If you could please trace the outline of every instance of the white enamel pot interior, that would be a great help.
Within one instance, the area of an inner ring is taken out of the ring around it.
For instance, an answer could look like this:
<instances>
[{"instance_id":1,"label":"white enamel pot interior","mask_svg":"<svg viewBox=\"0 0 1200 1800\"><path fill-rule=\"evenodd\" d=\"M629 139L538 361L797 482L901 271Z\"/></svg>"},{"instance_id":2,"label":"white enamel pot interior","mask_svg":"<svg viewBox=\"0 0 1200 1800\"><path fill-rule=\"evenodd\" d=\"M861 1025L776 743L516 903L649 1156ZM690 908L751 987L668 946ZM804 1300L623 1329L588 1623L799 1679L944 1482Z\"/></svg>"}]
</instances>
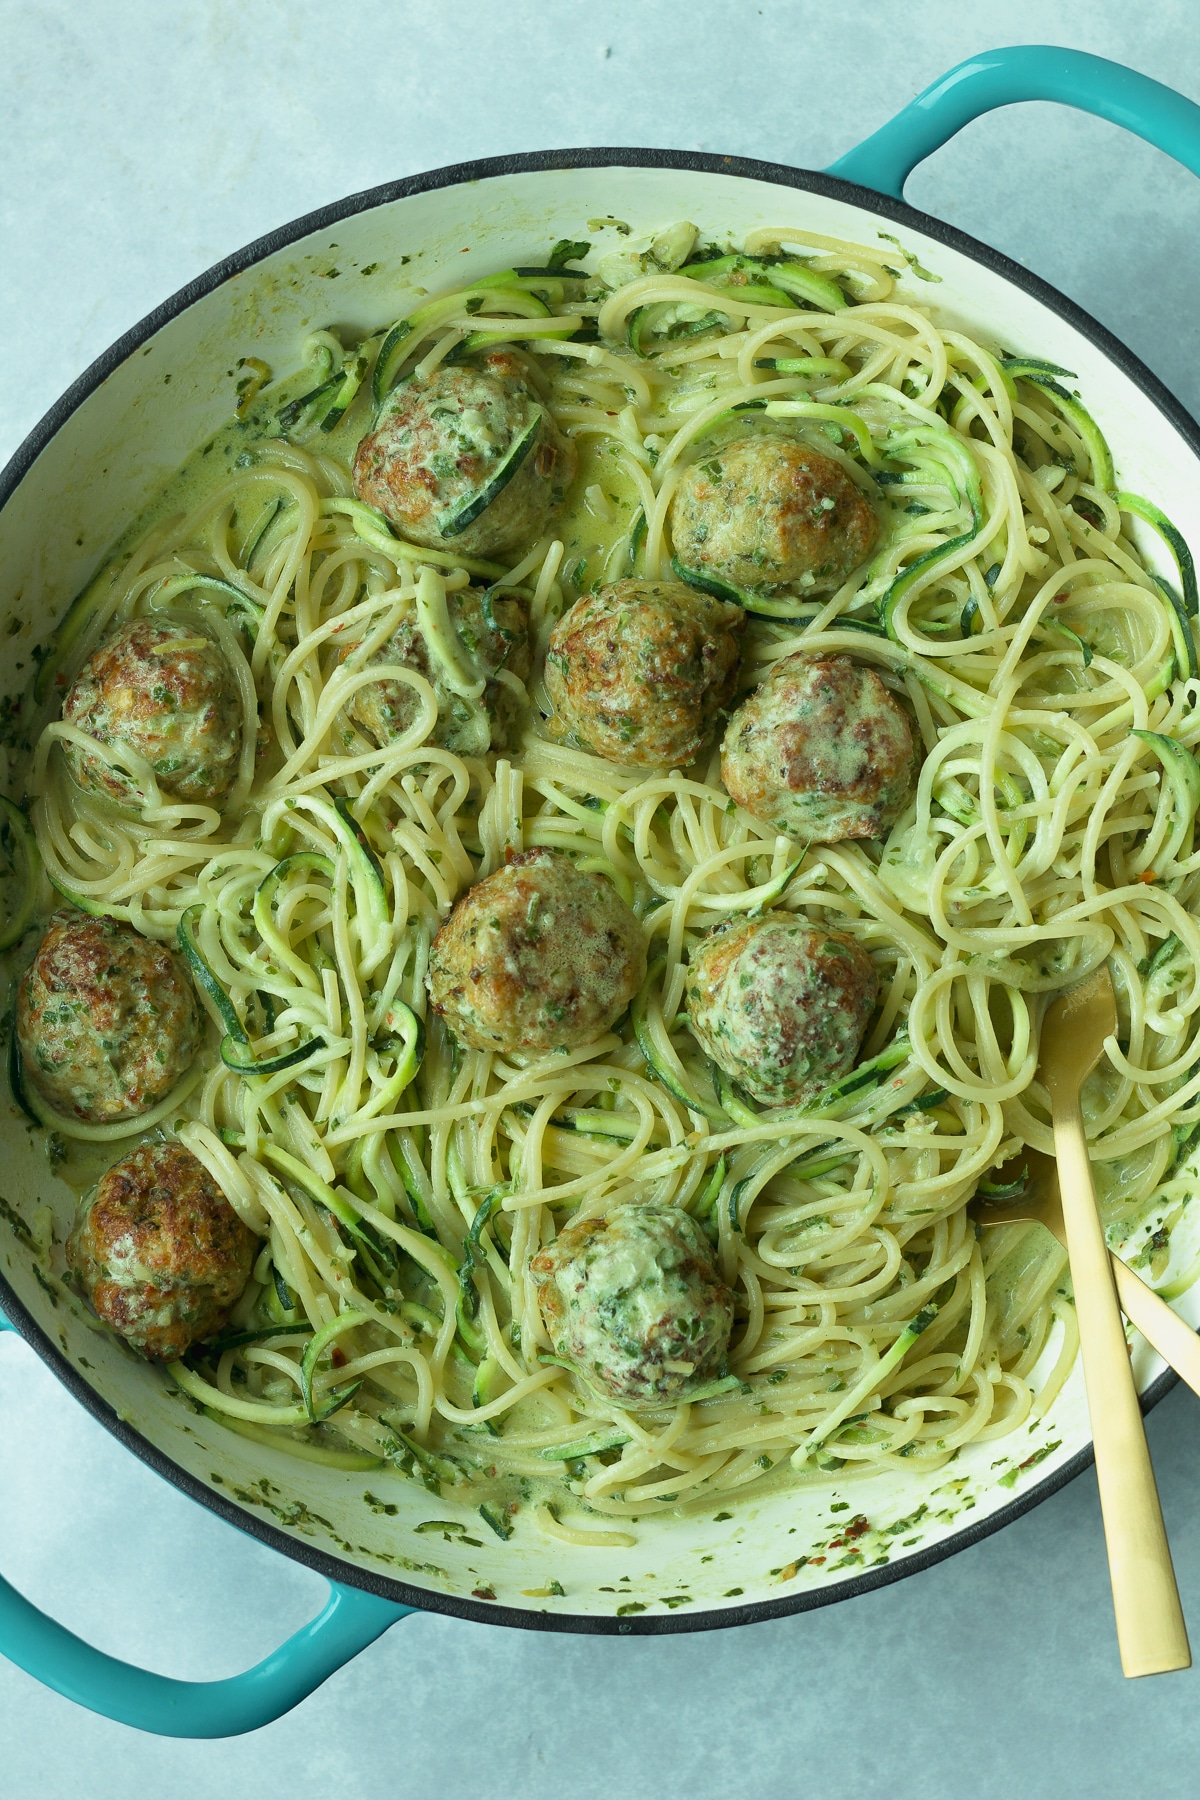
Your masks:
<instances>
[{"instance_id":1,"label":"white enamel pot interior","mask_svg":"<svg viewBox=\"0 0 1200 1800\"><path fill-rule=\"evenodd\" d=\"M418 289L433 291L512 264L537 263L557 238L596 238L586 220L613 214L640 234L686 217L714 240L773 225L875 244L879 230L894 231L941 285L906 276L901 293L987 343L1047 358L1077 373L1079 389L1111 442L1122 486L1153 496L1189 539L1200 539L1200 435L1192 421L1127 351L1069 302L1001 257L901 204L827 177L715 157L604 150L518 159L449 170L353 198L255 245L205 276L136 328L74 386L17 455L0 488L0 638L8 647L2 685L18 692L29 674L29 655L155 489L232 414L238 357L256 355L278 373L297 366L302 336L315 325L373 329L409 311ZM545 1537L527 1507L504 1544L478 1518L477 1495L434 1494L398 1473L335 1473L229 1434L169 1391L165 1378L106 1336L10 1222L49 1202L62 1240L74 1206L8 1095L0 1105L5 1209L0 1221L0 1305L73 1393L136 1453L200 1502L330 1577L420 1607L547 1628L646 1632L718 1626L825 1603L922 1568L1007 1522L1085 1467L1091 1451L1079 1367L1047 1417L1006 1438L968 1447L934 1477L913 1470L747 1495L697 1514L635 1523L635 1548L576 1547ZM1148 1403L1165 1391L1171 1376L1139 1340L1134 1363ZM839 1523L862 1515L871 1526L841 1544ZM1200 1289L1178 1303L1191 1324L1200 1324ZM460 1521L463 1533L420 1528L433 1520ZM13 638L4 635L10 615L32 622Z\"/></svg>"}]
</instances>

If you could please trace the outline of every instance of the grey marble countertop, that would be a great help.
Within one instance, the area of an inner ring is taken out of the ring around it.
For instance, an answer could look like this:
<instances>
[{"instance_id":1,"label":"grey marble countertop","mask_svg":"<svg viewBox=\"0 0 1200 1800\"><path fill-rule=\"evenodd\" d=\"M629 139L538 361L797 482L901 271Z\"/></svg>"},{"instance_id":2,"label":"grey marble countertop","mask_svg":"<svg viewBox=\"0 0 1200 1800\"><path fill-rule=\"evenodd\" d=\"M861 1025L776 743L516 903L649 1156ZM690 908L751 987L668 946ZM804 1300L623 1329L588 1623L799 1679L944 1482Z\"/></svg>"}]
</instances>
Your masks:
<instances>
[{"instance_id":1,"label":"grey marble countertop","mask_svg":"<svg viewBox=\"0 0 1200 1800\"><path fill-rule=\"evenodd\" d=\"M0 209L0 458L7 457L61 390L122 331L206 265L274 226L352 191L427 167L513 150L598 143L701 148L823 167L964 55L1003 42L1055 42L1105 53L1200 97L1200 34L1191 0L1133 9L1126 0L1001 0L986 9L940 0L850 0L542 1L366 0L337 12L304 0L26 0L5 18L5 121ZM561 1796L888 1796L915 1787L932 1800L1189 1795L1197 1791L1197 1674L1124 1683L1117 1661L1094 1481L1090 1473L997 1536L920 1576L819 1612L733 1631L643 1641L544 1636L421 1616L396 1628L276 1725L243 1739L200 1744L153 1739L83 1713L0 1660L0 1788L7 1800L286 1793L290 1800L374 1800L398 1794ZM0 1568L36 1602L105 1649L171 1674L211 1678L250 1665L320 1606L324 1583L193 1505L136 1462L87 1417L17 1338L0 1336ZM909 199L1035 267L1125 339L1193 411L1200 411L1200 333L1195 302L1200 186L1163 157L1109 126L1064 109L1024 106L978 123L913 177ZM1200 1645L1200 1401L1178 1387L1148 1425L1184 1602Z\"/></svg>"}]
</instances>

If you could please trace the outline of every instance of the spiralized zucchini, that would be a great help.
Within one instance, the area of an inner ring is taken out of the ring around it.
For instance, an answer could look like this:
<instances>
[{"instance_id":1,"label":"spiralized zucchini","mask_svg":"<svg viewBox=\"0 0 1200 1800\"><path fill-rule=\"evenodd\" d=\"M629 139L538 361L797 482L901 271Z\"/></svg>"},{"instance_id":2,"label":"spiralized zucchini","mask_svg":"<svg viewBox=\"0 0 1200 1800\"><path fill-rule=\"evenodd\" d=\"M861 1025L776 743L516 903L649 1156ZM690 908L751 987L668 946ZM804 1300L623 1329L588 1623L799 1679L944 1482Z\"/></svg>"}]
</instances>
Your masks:
<instances>
[{"instance_id":1,"label":"spiralized zucchini","mask_svg":"<svg viewBox=\"0 0 1200 1800\"><path fill-rule=\"evenodd\" d=\"M360 1467L381 1456L427 1482L564 1482L592 1512L630 1516L722 1501L776 1469L814 1480L909 1460L936 1470L964 1444L1002 1437L1051 1404L1075 1353L1062 1253L1026 1226L976 1233L964 1209L977 1184L1026 1145L1051 1149L1046 1098L1033 1077L1045 995L1109 960L1122 1022L1086 1098L1092 1149L1111 1223L1129 1225L1200 1128L1200 847L1195 843L1200 715L1187 548L1151 503L1120 494L1099 427L1049 364L1006 359L894 292L887 250L761 230L731 253L681 226L587 281L559 260L440 296L347 355L318 333L310 368L271 403L290 438L264 436L180 518L156 528L72 611L58 649L66 676L116 623L168 603L215 618L242 674L250 743L260 714L270 742L225 815L149 795L143 815L119 814L70 785L51 721L29 772L39 849L54 886L159 938L180 938L215 1026L202 1084L182 1105L182 1136L265 1243L228 1346L195 1356L179 1380L218 1418ZM795 649L843 652L870 664L911 710L925 753L914 799L885 844L798 845L735 808L720 785L718 750L692 771L646 776L557 741L535 705L519 753L472 760L430 745L435 695L411 668L366 665L406 613L446 620L445 595L475 576L527 598L540 662L552 623L578 592L629 573L670 577L670 499L688 462L748 428L796 432L836 459L877 505L885 524L876 556L829 598L747 593L746 686ZM424 979L431 936L455 898L516 848L552 847L611 877L645 923L652 971L626 1022L587 1049L528 1060L461 1050L427 1013ZM352 449L397 378L501 341L521 347L533 387L582 455L567 516L510 569L407 546L350 488ZM710 1233L739 1307L727 1371L691 1402L655 1413L603 1401L550 1355L528 1273L531 1257L567 1222L632 1200L684 1206ZM858 1070L807 1108L762 1112L704 1065L682 1012L687 951L714 924L771 906L852 932L880 966L882 1001ZM387 677L414 690L415 723L381 749L347 723L346 702L364 682ZM1128 532L1136 514L1168 539L1187 595L1165 593Z\"/></svg>"}]
</instances>

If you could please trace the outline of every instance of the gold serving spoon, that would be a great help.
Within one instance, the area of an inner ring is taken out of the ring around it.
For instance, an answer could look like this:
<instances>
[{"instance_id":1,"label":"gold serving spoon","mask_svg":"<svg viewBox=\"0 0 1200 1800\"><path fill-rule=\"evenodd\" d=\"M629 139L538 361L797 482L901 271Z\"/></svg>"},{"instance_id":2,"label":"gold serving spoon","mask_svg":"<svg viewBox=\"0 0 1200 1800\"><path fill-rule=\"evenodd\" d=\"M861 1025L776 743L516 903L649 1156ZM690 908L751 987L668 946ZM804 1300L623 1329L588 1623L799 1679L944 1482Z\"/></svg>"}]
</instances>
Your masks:
<instances>
[{"instance_id":1,"label":"gold serving spoon","mask_svg":"<svg viewBox=\"0 0 1200 1800\"><path fill-rule=\"evenodd\" d=\"M1039 1072L1050 1098L1063 1218L1072 1276L1121 1661L1127 1678L1191 1667L1190 1651L1118 1303L1112 1268L1097 1209L1080 1104L1081 1085L1103 1056L1105 1040L1116 1031L1115 997L1106 967L1052 1003L1042 1025Z\"/></svg>"},{"instance_id":2,"label":"gold serving spoon","mask_svg":"<svg viewBox=\"0 0 1200 1800\"><path fill-rule=\"evenodd\" d=\"M1121 1309L1163 1359L1175 1370L1192 1390L1200 1396L1200 1337L1164 1299L1117 1256L1110 1252L1110 1263ZM999 1180L1014 1183L1024 1174L1024 1186L1021 1192L1000 1199L976 1195L969 1208L972 1218L983 1227L1032 1222L1041 1223L1065 1248L1067 1239L1059 1189L1057 1164L1049 1157L1028 1148L998 1172Z\"/></svg>"}]
</instances>

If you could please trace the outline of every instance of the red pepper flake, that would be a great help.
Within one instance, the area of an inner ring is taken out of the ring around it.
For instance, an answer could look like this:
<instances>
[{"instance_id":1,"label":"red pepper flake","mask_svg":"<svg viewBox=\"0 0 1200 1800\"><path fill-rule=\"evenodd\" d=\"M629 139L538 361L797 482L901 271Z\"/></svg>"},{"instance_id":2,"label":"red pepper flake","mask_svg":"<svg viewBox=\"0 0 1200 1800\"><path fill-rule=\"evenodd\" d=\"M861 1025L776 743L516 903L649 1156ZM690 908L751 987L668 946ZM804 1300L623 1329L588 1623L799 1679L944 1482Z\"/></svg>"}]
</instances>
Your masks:
<instances>
[{"instance_id":1,"label":"red pepper flake","mask_svg":"<svg viewBox=\"0 0 1200 1800\"><path fill-rule=\"evenodd\" d=\"M815 1556L810 1558L809 1561L815 1566L823 1565L827 1560L826 1556Z\"/></svg>"},{"instance_id":2,"label":"red pepper flake","mask_svg":"<svg viewBox=\"0 0 1200 1800\"><path fill-rule=\"evenodd\" d=\"M1149 885L1155 883L1158 878L1152 869L1146 869L1139 874L1135 879L1140 883Z\"/></svg>"},{"instance_id":3,"label":"red pepper flake","mask_svg":"<svg viewBox=\"0 0 1200 1800\"><path fill-rule=\"evenodd\" d=\"M848 1540L856 1539L871 1530L870 1521L863 1515L857 1515L844 1529L844 1537Z\"/></svg>"},{"instance_id":4,"label":"red pepper flake","mask_svg":"<svg viewBox=\"0 0 1200 1800\"><path fill-rule=\"evenodd\" d=\"M335 1344L331 1349L330 1358L331 1363L334 1368L339 1369L345 1366L348 1360L344 1352L341 1347Z\"/></svg>"},{"instance_id":5,"label":"red pepper flake","mask_svg":"<svg viewBox=\"0 0 1200 1800\"><path fill-rule=\"evenodd\" d=\"M494 1588L489 1584L472 1590L472 1596L479 1599L495 1601L496 1597Z\"/></svg>"}]
</instances>

